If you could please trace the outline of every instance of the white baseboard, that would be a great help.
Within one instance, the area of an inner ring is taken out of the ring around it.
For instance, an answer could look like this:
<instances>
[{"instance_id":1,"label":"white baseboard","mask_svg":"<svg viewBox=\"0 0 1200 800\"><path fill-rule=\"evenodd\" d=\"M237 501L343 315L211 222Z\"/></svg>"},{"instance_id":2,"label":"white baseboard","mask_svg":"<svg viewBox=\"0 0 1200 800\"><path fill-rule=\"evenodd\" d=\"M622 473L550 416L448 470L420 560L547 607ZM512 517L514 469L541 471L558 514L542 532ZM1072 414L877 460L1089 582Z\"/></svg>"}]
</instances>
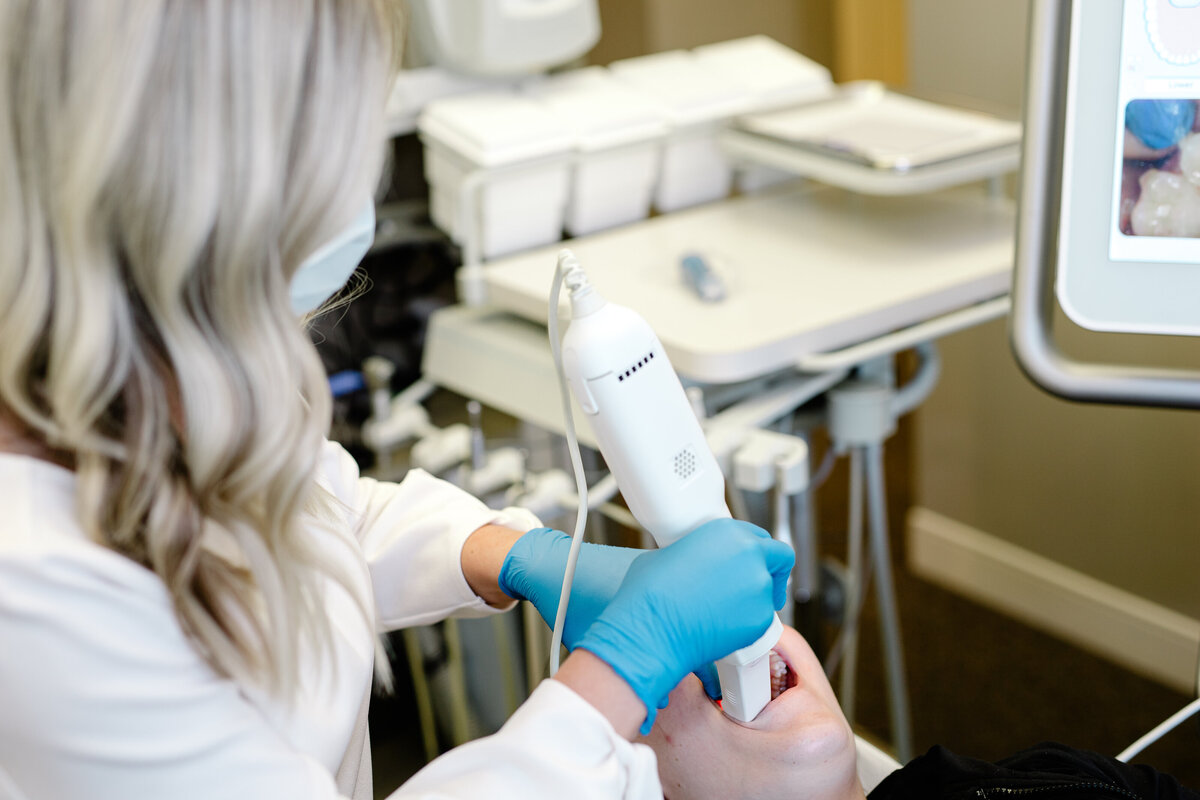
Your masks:
<instances>
[{"instance_id":1,"label":"white baseboard","mask_svg":"<svg viewBox=\"0 0 1200 800\"><path fill-rule=\"evenodd\" d=\"M907 519L909 568L917 575L1114 662L1134 672L1191 696L1196 690L1198 653L1200 649L1200 621L1124 591L930 510L914 506Z\"/></svg>"}]
</instances>

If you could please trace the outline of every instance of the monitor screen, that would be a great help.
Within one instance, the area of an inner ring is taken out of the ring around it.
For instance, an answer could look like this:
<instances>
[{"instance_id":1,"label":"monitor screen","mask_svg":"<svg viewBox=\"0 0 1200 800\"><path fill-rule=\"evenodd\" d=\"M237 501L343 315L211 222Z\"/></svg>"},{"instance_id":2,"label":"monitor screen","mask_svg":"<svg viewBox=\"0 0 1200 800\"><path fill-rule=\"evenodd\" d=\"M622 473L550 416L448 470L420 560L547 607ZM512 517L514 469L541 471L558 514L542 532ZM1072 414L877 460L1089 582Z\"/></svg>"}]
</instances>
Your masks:
<instances>
[{"instance_id":1,"label":"monitor screen","mask_svg":"<svg viewBox=\"0 0 1200 800\"><path fill-rule=\"evenodd\" d=\"M1064 113L1056 291L1060 306L1076 324L1095 331L1200 336L1200 19L1200 0L1075 0L1071 5L1071 25Z\"/></svg>"},{"instance_id":2,"label":"monitor screen","mask_svg":"<svg viewBox=\"0 0 1200 800\"><path fill-rule=\"evenodd\" d=\"M1109 251L1112 261L1200 263L1200 33L1200 0L1124 0L1118 85L1113 209Z\"/></svg>"}]
</instances>

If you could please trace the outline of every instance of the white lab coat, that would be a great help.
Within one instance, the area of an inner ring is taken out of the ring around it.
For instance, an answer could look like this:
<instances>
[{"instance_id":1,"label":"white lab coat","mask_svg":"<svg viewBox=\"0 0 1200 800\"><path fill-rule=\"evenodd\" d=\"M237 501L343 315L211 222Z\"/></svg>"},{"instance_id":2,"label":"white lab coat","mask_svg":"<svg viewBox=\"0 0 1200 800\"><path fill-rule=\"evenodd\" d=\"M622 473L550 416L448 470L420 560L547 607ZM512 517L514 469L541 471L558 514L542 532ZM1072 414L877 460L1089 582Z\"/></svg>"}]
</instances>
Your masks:
<instances>
[{"instance_id":1,"label":"white lab coat","mask_svg":"<svg viewBox=\"0 0 1200 800\"><path fill-rule=\"evenodd\" d=\"M74 476L69 471L26 457L0 454L0 749L0 798L112 800L214 798L370 798L364 710L372 673L372 637L344 591L331 587L326 604L337 636L337 670L322 669L315 656L305 664L301 700L291 708L215 674L181 632L164 586L152 572L86 538L73 514ZM473 530L489 522L519 526L537 524L514 510L498 513L445 482L415 470L398 485L361 478L351 457L331 443L323 455L320 480L343 504L358 547L345 566L373 588L379 631L492 611L469 589L460 569L461 544ZM547 680L497 734L463 746L435 760L392 796L399 798L662 798L653 752L620 738L600 713L562 684Z\"/></svg>"}]
</instances>

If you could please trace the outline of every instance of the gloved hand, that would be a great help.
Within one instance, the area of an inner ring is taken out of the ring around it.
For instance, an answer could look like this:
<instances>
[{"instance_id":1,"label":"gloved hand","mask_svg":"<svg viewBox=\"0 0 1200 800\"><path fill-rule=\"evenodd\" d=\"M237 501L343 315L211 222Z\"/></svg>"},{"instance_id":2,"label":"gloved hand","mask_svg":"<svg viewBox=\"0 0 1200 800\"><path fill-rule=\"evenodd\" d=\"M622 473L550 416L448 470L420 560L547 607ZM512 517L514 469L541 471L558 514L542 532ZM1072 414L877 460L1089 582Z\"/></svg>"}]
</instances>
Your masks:
<instances>
[{"instance_id":1,"label":"gloved hand","mask_svg":"<svg viewBox=\"0 0 1200 800\"><path fill-rule=\"evenodd\" d=\"M664 549L645 552L631 564L617 593L577 644L602 659L629 683L648 709L642 733L649 732L660 704L685 675L754 642L770 625L774 612L786 602L788 577L795 559L792 549L752 524L729 519L708 522Z\"/></svg>"},{"instance_id":2,"label":"gloved hand","mask_svg":"<svg viewBox=\"0 0 1200 800\"><path fill-rule=\"evenodd\" d=\"M1127 103L1125 124L1130 131L1147 146L1156 150L1171 147L1192 131L1196 114L1196 100L1156 99L1137 99Z\"/></svg>"},{"instance_id":3,"label":"gloved hand","mask_svg":"<svg viewBox=\"0 0 1200 800\"><path fill-rule=\"evenodd\" d=\"M499 577L499 588L510 597L531 601L549 627L554 626L571 539L566 533L546 528L539 528L528 532L518 539L504 560ZM630 565L644 550L584 543L581 547L568 606L562 642L570 650L574 649L579 639L606 606L621 584Z\"/></svg>"}]
</instances>

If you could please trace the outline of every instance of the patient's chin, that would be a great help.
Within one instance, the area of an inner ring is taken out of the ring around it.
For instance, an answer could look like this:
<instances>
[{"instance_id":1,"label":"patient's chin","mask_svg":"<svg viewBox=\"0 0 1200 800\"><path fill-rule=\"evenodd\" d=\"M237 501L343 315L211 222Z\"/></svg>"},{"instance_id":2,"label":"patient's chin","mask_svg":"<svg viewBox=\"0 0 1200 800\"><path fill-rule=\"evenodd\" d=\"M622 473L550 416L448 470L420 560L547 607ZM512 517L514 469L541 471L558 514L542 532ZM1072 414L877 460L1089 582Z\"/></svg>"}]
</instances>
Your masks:
<instances>
[{"instance_id":1,"label":"patient's chin","mask_svg":"<svg viewBox=\"0 0 1200 800\"><path fill-rule=\"evenodd\" d=\"M756 719L742 725L726 717L706 695L695 677L685 681L672 693L670 705L659 714L659 723L645 741L656 750L665 795L673 800L692 798L733 797L797 800L835 800L862 795L856 776L855 740L819 663L804 638L786 627L772 659L778 693Z\"/></svg>"}]
</instances>

